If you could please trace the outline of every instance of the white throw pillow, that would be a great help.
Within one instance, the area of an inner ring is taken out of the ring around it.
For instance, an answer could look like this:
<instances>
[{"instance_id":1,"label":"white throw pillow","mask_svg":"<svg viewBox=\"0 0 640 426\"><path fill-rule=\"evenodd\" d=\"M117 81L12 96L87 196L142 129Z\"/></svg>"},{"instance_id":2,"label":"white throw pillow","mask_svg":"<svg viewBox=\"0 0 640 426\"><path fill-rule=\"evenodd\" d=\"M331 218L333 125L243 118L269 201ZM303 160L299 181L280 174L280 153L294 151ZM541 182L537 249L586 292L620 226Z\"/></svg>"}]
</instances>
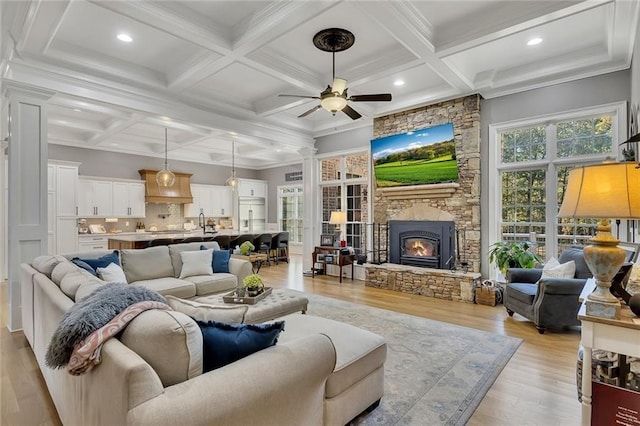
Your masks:
<instances>
[{"instance_id":1,"label":"white throw pillow","mask_svg":"<svg viewBox=\"0 0 640 426\"><path fill-rule=\"evenodd\" d=\"M184 251L180 253L183 264L179 278L181 279L186 277L204 275L213 275L212 260L213 250L209 249L210 250L204 250Z\"/></svg>"},{"instance_id":2,"label":"white throw pillow","mask_svg":"<svg viewBox=\"0 0 640 426\"><path fill-rule=\"evenodd\" d=\"M228 323L243 323L245 315L249 306L244 304L232 305L211 305L183 299L175 297L170 295L166 295L167 304L174 310L185 314L193 318L197 321L206 322L212 321Z\"/></svg>"},{"instance_id":3,"label":"white throw pillow","mask_svg":"<svg viewBox=\"0 0 640 426\"><path fill-rule=\"evenodd\" d=\"M98 275L98 277L107 282L121 283L128 284L127 280L123 270L120 266L112 262L108 266L104 268L98 267L96 271Z\"/></svg>"},{"instance_id":4,"label":"white throw pillow","mask_svg":"<svg viewBox=\"0 0 640 426\"><path fill-rule=\"evenodd\" d=\"M557 259L552 257L545 265L543 268L541 279L550 278L574 278L576 266L574 260L564 263L560 264Z\"/></svg>"}]
</instances>

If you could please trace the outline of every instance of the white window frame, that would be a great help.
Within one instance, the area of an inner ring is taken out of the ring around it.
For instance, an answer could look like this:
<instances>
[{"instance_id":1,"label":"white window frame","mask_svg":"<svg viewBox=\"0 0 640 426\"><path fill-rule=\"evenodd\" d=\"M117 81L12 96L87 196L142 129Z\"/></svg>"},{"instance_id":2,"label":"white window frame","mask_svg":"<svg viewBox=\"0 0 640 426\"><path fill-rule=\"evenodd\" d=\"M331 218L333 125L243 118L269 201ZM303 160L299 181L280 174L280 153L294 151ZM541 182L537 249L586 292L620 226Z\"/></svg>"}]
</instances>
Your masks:
<instances>
[{"instance_id":1,"label":"white window frame","mask_svg":"<svg viewBox=\"0 0 640 426\"><path fill-rule=\"evenodd\" d=\"M617 159L620 155L619 142L626 139L627 129L626 123L627 111L627 102L617 102L601 105L505 122L489 124L489 169L488 206L489 210L500 214L489 214L488 217L493 218L488 225L488 231L489 245L500 240L501 236L500 224L502 220L502 208L500 172L504 171L546 168L548 175L556 176L556 167L578 162L583 163L597 163L612 155ZM566 158L556 158L556 145L555 141L556 133L549 131L555 128L555 122L607 114L613 116L612 129L612 153ZM506 131L535 126L544 125L547 130L547 136L552 135L547 141L546 159L525 162L501 163L500 140L500 134ZM546 229L551 231L553 238L549 238L547 231L546 246L547 257L551 255L557 251L556 218L558 207L558 200L552 196L552 189L547 181ZM492 278L496 278L496 270L492 267L489 272Z\"/></svg>"},{"instance_id":2,"label":"white window frame","mask_svg":"<svg viewBox=\"0 0 640 426\"><path fill-rule=\"evenodd\" d=\"M368 191L367 204L366 209L368 218L371 218L373 196L371 178L372 171L370 146L357 148L327 153L315 156L318 162L318 181L317 204L322 212L322 188L325 186L335 186L339 185L342 187L341 194L341 210L346 212L347 200L347 185L356 184L362 184L367 185ZM367 163L367 176L363 178L346 178L346 157L353 155L366 155L368 160ZM326 181L322 181L322 161L334 158L340 158L340 174L343 178ZM367 233L365 250L370 251L370 237L368 228L366 225L372 221L367 222L358 222L364 225L364 231ZM318 229L322 229L323 220L320 212L318 224ZM346 228L341 230L346 237Z\"/></svg>"}]
</instances>

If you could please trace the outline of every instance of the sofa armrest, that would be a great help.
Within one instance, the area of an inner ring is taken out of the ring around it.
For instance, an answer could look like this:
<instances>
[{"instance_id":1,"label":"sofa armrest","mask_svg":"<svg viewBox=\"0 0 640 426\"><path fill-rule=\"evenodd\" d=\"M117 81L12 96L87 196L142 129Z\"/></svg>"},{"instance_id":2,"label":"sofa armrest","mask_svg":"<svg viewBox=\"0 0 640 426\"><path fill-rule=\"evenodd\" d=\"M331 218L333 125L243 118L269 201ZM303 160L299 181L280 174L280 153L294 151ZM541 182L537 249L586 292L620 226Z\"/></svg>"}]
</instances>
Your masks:
<instances>
[{"instance_id":1,"label":"sofa armrest","mask_svg":"<svg viewBox=\"0 0 640 426\"><path fill-rule=\"evenodd\" d=\"M229 260L229 272L237 277L238 284L241 284L243 279L247 276L253 273L252 266L251 262L243 259L239 259L231 257Z\"/></svg>"},{"instance_id":2,"label":"sofa armrest","mask_svg":"<svg viewBox=\"0 0 640 426\"><path fill-rule=\"evenodd\" d=\"M336 358L335 348L327 335L315 334L265 349L228 365L175 385L166 388L164 393L129 410L128 424L169 425L185 424L204 425L222 424L231 425L264 424L266 418L269 424L301 424L322 425L325 388L325 382L334 369ZM295 364L305 368L292 368Z\"/></svg>"},{"instance_id":3,"label":"sofa armrest","mask_svg":"<svg viewBox=\"0 0 640 426\"><path fill-rule=\"evenodd\" d=\"M513 268L507 269L506 278L508 283L535 283L541 278L542 274L542 269Z\"/></svg>"},{"instance_id":4,"label":"sofa armrest","mask_svg":"<svg viewBox=\"0 0 640 426\"><path fill-rule=\"evenodd\" d=\"M586 282L586 279L572 278L548 278L544 279L541 279L539 283L539 293L562 295L574 295L579 296Z\"/></svg>"}]
</instances>

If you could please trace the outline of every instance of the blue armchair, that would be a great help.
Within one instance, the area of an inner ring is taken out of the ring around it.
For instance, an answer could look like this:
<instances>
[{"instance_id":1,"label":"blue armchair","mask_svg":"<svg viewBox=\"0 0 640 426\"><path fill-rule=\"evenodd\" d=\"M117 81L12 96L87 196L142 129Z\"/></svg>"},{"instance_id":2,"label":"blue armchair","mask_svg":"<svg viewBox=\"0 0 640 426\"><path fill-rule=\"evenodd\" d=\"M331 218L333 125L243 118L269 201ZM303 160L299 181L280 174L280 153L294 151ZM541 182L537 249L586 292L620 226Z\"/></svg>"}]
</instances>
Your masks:
<instances>
[{"instance_id":1,"label":"blue armchair","mask_svg":"<svg viewBox=\"0 0 640 426\"><path fill-rule=\"evenodd\" d=\"M507 279L504 296L504 305L510 317L517 313L534 322L540 334L544 333L547 328L559 328L580 325L577 315L580 305L578 299L586 281L592 275L584 260L582 247L569 247L562 252L559 260L561 264L572 260L575 261L576 267L574 278L551 278L541 279L542 269L509 268L506 275Z\"/></svg>"}]
</instances>

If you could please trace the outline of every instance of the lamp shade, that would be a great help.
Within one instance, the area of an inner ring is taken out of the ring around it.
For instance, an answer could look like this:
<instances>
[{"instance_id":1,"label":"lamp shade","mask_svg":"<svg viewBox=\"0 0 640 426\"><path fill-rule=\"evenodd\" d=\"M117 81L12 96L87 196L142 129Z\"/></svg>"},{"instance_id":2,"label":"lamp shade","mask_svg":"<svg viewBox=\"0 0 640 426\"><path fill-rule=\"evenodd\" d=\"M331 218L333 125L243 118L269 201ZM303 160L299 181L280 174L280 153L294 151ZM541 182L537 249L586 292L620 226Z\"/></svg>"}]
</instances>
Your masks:
<instances>
[{"instance_id":1,"label":"lamp shade","mask_svg":"<svg viewBox=\"0 0 640 426\"><path fill-rule=\"evenodd\" d=\"M331 214L330 218L329 223L335 225L345 224L346 222L346 212L338 211L332 211Z\"/></svg>"},{"instance_id":2,"label":"lamp shade","mask_svg":"<svg viewBox=\"0 0 640 426\"><path fill-rule=\"evenodd\" d=\"M636 163L605 163L575 168L569 172L568 182L563 202L557 217L590 218L640 219L640 169L636 169Z\"/></svg>"},{"instance_id":3,"label":"lamp shade","mask_svg":"<svg viewBox=\"0 0 640 426\"><path fill-rule=\"evenodd\" d=\"M332 93L332 94L323 97L320 102L322 107L326 110L334 113L343 109L347 105L347 101L345 96L341 95L337 95Z\"/></svg>"}]
</instances>

